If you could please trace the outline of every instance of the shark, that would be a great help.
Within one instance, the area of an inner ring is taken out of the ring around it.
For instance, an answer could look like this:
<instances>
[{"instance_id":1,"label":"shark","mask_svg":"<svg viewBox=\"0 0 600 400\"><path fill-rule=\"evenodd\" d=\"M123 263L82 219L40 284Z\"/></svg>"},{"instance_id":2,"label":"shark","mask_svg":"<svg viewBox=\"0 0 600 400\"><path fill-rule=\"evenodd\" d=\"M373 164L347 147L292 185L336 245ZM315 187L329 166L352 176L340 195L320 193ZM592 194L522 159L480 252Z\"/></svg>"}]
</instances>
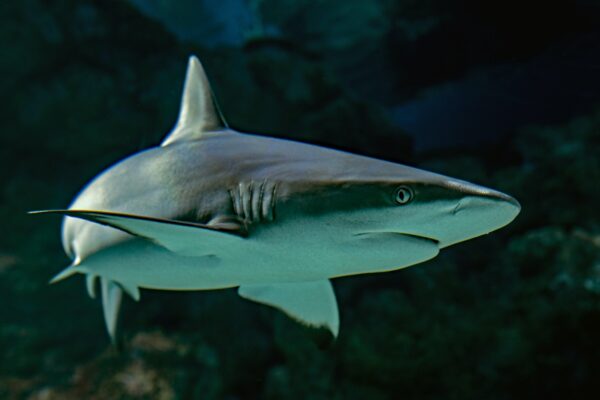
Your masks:
<instances>
[{"instance_id":1,"label":"shark","mask_svg":"<svg viewBox=\"0 0 600 400\"><path fill-rule=\"evenodd\" d=\"M84 274L88 294L95 299L99 284L106 328L111 339L116 339L119 310L124 292L138 301L141 289L176 290L211 290L236 288L242 298L276 308L305 325L326 328L336 338L340 327L339 311L331 279L345 276L392 271L422 263L437 256L441 249L494 231L510 223L520 213L520 205L513 197L492 189L417 168L311 144L236 131L228 127L218 106L203 67L195 56L191 56L188 64L178 121L160 145L132 155L106 169L84 187L67 209L36 211L32 214L56 214L63 217L62 244L72 263L50 281L57 282L76 274Z\"/></svg>"}]
</instances>

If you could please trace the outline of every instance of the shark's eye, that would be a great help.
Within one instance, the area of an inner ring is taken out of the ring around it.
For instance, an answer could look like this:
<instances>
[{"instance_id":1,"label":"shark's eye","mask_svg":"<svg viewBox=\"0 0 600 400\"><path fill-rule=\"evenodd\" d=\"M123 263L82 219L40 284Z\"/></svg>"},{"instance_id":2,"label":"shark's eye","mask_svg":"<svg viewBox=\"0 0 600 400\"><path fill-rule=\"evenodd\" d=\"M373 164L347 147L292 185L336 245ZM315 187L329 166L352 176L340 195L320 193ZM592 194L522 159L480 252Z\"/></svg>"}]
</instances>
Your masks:
<instances>
[{"instance_id":1,"label":"shark's eye","mask_svg":"<svg viewBox=\"0 0 600 400\"><path fill-rule=\"evenodd\" d=\"M414 195L412 190L409 187L405 186L401 186L396 189L394 196L394 201L398 204L402 205L407 203L411 201Z\"/></svg>"}]
</instances>

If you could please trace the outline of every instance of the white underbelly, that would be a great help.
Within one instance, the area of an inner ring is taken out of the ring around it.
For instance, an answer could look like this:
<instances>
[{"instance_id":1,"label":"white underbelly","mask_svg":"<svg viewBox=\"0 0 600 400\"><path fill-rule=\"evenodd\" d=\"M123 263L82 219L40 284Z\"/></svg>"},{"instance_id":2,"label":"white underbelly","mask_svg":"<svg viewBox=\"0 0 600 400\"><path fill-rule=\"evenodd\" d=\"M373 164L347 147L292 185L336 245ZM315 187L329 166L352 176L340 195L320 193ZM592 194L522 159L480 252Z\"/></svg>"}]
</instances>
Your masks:
<instances>
[{"instance_id":1,"label":"white underbelly","mask_svg":"<svg viewBox=\"0 0 600 400\"><path fill-rule=\"evenodd\" d=\"M243 240L234 248L223 249L201 256L182 256L143 239L135 238L105 249L89 257L82 263L80 271L107 277L112 280L145 288L172 290L202 290L228 288L246 284L260 284L282 282L315 281L339 276L388 271L405 267L433 258L438 252L437 244L428 240L392 233L376 233L372 234L320 237L299 236L294 238L268 234Z\"/></svg>"}]
</instances>

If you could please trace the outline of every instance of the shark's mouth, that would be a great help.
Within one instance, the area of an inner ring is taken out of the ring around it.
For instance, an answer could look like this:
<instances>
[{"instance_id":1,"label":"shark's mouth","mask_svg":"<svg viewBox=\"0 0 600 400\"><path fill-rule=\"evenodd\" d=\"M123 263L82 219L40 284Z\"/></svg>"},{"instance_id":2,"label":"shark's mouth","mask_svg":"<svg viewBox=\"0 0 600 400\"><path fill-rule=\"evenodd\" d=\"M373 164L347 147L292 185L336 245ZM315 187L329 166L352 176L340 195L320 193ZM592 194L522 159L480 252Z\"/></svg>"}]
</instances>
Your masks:
<instances>
[{"instance_id":1,"label":"shark's mouth","mask_svg":"<svg viewBox=\"0 0 600 400\"><path fill-rule=\"evenodd\" d=\"M425 236L411 233L399 232L396 233L406 236L429 241L434 243L439 246L440 243L439 240Z\"/></svg>"},{"instance_id":2,"label":"shark's mouth","mask_svg":"<svg viewBox=\"0 0 600 400\"><path fill-rule=\"evenodd\" d=\"M399 235L417 239L426 241L434 244L439 247L440 243L439 240L425 236L417 234L404 232L382 231L377 231L375 232L363 232L355 234L355 236L371 236L380 234L381 235L388 235L390 234L395 235Z\"/></svg>"}]
</instances>

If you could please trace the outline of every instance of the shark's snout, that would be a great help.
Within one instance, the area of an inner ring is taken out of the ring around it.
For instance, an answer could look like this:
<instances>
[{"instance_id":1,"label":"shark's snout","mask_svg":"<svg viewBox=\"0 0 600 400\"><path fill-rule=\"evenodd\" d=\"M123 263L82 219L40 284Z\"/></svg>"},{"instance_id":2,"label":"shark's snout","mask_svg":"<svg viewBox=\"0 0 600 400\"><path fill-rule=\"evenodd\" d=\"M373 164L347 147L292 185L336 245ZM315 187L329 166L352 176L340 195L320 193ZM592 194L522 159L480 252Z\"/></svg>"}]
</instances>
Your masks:
<instances>
[{"instance_id":1,"label":"shark's snout","mask_svg":"<svg viewBox=\"0 0 600 400\"><path fill-rule=\"evenodd\" d=\"M458 179L449 179L442 184L445 188L459 192L466 197L478 197L487 198L492 200L503 201L511 204L520 210L520 205L518 201L511 196L496 190Z\"/></svg>"},{"instance_id":2,"label":"shark's snout","mask_svg":"<svg viewBox=\"0 0 600 400\"><path fill-rule=\"evenodd\" d=\"M440 231L437 236L440 243L441 248L479 236L483 235L498 229L510 223L519 214L521 207L517 200L503 193L491 190L485 193L471 194L464 197L459 200L448 217L448 222L444 228L440 228Z\"/></svg>"},{"instance_id":3,"label":"shark's snout","mask_svg":"<svg viewBox=\"0 0 600 400\"><path fill-rule=\"evenodd\" d=\"M492 208L500 208L504 210L508 216L512 215L511 222L521 210L521 204L513 197L503 193L489 189L487 189L487 193L483 194L478 193L478 195L464 197L458 201L453 211L453 215L457 215L465 211L469 211L476 207Z\"/></svg>"},{"instance_id":4,"label":"shark's snout","mask_svg":"<svg viewBox=\"0 0 600 400\"><path fill-rule=\"evenodd\" d=\"M427 224L422 233L437 240L441 249L442 248L492 232L510 223L519 214L521 207L518 201L505 193L457 179L448 178L439 184L451 194L448 198L437 203L438 211L435 224Z\"/></svg>"}]
</instances>

